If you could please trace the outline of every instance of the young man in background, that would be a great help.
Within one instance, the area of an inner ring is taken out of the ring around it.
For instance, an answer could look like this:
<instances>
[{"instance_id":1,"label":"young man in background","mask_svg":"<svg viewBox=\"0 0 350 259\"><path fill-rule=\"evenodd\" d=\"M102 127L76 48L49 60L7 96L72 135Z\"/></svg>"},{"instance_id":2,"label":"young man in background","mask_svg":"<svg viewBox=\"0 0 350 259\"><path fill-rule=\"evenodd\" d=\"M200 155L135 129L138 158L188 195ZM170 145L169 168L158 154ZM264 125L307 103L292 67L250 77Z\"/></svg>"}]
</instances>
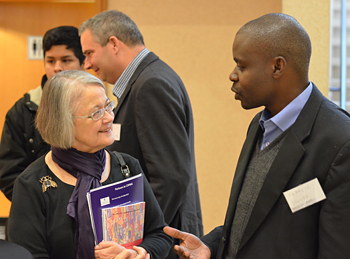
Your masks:
<instances>
[{"instance_id":1,"label":"young man in background","mask_svg":"<svg viewBox=\"0 0 350 259\"><path fill-rule=\"evenodd\" d=\"M43 88L47 80L57 73L66 70L83 70L85 57L82 53L80 39L77 28L72 26L61 26L48 30L43 37L44 62L45 74L41 81L41 85L36 88L31 90L18 100L8 112L6 116L1 139L0 148L0 189L11 202L14 181L17 177L27 166L50 150L50 146L44 142L34 124L34 120L40 101Z\"/></svg>"}]
</instances>

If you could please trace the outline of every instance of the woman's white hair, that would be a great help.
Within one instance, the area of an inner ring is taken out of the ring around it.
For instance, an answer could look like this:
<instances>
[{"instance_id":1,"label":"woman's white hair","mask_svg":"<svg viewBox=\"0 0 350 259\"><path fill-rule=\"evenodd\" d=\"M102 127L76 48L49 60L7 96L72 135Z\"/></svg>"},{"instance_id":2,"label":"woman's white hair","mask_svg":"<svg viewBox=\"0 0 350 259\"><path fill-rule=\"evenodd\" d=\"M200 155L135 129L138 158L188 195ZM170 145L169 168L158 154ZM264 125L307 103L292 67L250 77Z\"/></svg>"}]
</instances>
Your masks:
<instances>
[{"instance_id":1,"label":"woman's white hair","mask_svg":"<svg viewBox=\"0 0 350 259\"><path fill-rule=\"evenodd\" d=\"M67 149L72 147L75 138L73 116L78 107L77 103L82 94L89 86L96 85L103 87L105 90L105 87L102 81L89 73L78 70L70 70L61 72L51 77L44 86L42 95L36 118L36 126L40 133L44 141L52 146L63 149Z\"/></svg>"}]
</instances>

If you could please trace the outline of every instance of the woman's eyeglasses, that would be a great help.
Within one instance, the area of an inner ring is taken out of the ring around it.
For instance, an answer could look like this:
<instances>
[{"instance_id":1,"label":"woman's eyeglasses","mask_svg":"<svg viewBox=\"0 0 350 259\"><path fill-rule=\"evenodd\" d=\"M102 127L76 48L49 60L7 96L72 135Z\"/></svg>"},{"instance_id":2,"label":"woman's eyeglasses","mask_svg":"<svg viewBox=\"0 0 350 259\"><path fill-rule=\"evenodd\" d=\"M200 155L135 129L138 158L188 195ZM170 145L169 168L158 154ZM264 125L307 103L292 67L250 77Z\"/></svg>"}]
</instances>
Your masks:
<instances>
[{"instance_id":1,"label":"woman's eyeglasses","mask_svg":"<svg viewBox=\"0 0 350 259\"><path fill-rule=\"evenodd\" d=\"M115 107L115 101L111 101L113 102L108 103L105 108L100 109L94 112L89 115L83 116L74 116L72 117L86 118L90 118L94 121L100 120L104 115L104 113L106 110L109 114L114 115L113 112L113 111Z\"/></svg>"}]
</instances>

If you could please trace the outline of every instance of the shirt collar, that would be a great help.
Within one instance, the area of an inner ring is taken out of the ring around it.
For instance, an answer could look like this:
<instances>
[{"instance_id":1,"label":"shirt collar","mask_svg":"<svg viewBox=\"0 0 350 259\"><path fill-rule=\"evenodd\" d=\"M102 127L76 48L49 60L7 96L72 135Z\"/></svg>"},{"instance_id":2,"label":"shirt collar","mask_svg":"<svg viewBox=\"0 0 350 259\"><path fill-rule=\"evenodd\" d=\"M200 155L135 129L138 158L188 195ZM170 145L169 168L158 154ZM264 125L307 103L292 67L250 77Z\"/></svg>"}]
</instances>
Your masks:
<instances>
[{"instance_id":1,"label":"shirt collar","mask_svg":"<svg viewBox=\"0 0 350 259\"><path fill-rule=\"evenodd\" d=\"M119 77L112 90L113 94L119 99L122 95L126 89L127 85L135 71L141 62L150 52L147 48L144 48L130 63L127 67L123 72L121 76Z\"/></svg>"},{"instance_id":2,"label":"shirt collar","mask_svg":"<svg viewBox=\"0 0 350 259\"><path fill-rule=\"evenodd\" d=\"M271 118L270 112L265 108L261 116L260 121L260 126L261 126L263 130L265 130L265 126L263 125L271 123L283 131L284 131L290 127L296 120L309 98L311 94L313 85L312 87L311 81L307 88L298 96L291 102L282 110L277 114Z\"/></svg>"}]
</instances>

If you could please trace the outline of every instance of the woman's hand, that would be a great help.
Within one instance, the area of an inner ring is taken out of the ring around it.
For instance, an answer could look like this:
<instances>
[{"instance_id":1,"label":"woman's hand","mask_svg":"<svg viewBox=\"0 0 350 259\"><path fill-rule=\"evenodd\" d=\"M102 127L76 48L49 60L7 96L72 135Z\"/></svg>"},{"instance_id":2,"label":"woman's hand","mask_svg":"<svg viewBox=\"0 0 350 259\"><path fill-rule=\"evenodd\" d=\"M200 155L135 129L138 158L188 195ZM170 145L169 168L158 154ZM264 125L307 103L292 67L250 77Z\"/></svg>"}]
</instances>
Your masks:
<instances>
[{"instance_id":1,"label":"woman's hand","mask_svg":"<svg viewBox=\"0 0 350 259\"><path fill-rule=\"evenodd\" d=\"M133 250L133 255L135 255L135 257L131 257L131 258L140 259L149 259L150 257L150 256L144 248L140 247L134 246L132 250Z\"/></svg>"},{"instance_id":2,"label":"woman's hand","mask_svg":"<svg viewBox=\"0 0 350 259\"><path fill-rule=\"evenodd\" d=\"M112 241L103 241L98 244L95 248L95 258L98 259L149 259L150 257L146 250L144 248L135 246L134 245L133 249L127 249L124 247Z\"/></svg>"},{"instance_id":3,"label":"woman's hand","mask_svg":"<svg viewBox=\"0 0 350 259\"><path fill-rule=\"evenodd\" d=\"M112 241L108 241L106 242L102 241L96 246L95 247L95 258L98 259L110 259L114 258L125 250L126 252L123 253L123 255L130 255L130 252L125 248ZM125 257L123 258L127 258L129 257Z\"/></svg>"}]
</instances>

